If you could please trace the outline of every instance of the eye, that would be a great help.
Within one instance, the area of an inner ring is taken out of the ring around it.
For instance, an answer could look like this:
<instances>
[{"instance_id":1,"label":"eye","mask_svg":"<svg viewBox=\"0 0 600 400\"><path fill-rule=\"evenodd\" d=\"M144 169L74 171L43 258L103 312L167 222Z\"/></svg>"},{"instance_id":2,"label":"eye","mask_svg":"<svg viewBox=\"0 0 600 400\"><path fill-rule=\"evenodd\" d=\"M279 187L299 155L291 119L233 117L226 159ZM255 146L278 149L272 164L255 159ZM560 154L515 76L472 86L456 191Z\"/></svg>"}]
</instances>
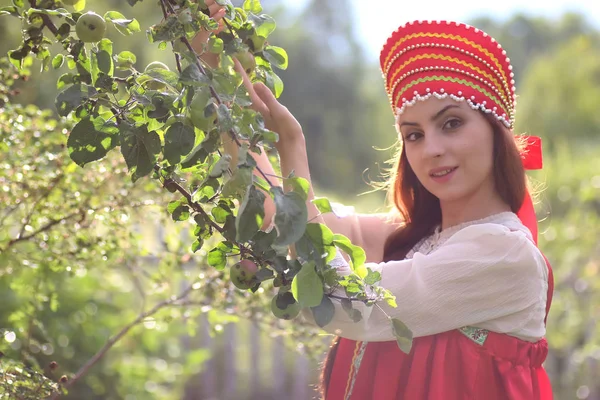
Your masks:
<instances>
[{"instance_id":1,"label":"eye","mask_svg":"<svg viewBox=\"0 0 600 400\"><path fill-rule=\"evenodd\" d=\"M422 135L421 133L417 132L413 132L411 133L410 133L405 136L404 137L404 141L409 142L413 142L419 139Z\"/></svg>"},{"instance_id":2,"label":"eye","mask_svg":"<svg viewBox=\"0 0 600 400\"><path fill-rule=\"evenodd\" d=\"M462 125L462 121L460 119L456 118L451 118L445 122L443 127L444 129L453 130L458 128Z\"/></svg>"}]
</instances>

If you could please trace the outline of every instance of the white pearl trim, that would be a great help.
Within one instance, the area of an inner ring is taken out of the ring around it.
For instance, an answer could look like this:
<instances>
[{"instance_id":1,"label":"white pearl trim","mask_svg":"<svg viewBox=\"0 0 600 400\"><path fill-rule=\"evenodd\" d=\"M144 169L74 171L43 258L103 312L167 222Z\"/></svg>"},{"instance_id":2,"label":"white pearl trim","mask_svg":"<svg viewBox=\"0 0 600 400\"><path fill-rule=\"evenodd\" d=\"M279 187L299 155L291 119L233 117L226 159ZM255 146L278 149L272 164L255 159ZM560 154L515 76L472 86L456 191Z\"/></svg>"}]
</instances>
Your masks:
<instances>
[{"instance_id":1,"label":"white pearl trim","mask_svg":"<svg viewBox=\"0 0 600 400\"><path fill-rule=\"evenodd\" d=\"M441 93L433 92L424 95L416 94L414 98L409 101L403 98L402 107L395 109L395 120L397 124L401 114L403 114L407 107L414 106L419 101L425 101L433 97L440 99L450 98L458 102L466 101L469 106L474 110L480 110L488 114L491 114L507 128L512 129L514 121L514 117L508 120L505 114L500 115L496 112L496 108L490 109L485 106L486 102L476 103L475 101L475 96L472 96L471 99L467 99L463 96L459 96L452 94L444 93L444 89L440 89Z\"/></svg>"}]
</instances>

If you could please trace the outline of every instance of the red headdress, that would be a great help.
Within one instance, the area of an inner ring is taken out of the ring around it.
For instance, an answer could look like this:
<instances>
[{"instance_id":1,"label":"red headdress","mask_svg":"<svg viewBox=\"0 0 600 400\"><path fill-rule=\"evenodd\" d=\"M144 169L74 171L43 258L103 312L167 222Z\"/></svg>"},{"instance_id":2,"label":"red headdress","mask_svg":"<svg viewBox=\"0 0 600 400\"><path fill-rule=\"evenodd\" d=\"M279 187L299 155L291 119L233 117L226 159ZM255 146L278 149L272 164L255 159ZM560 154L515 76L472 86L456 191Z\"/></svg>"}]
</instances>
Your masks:
<instances>
[{"instance_id":1,"label":"red headdress","mask_svg":"<svg viewBox=\"0 0 600 400\"><path fill-rule=\"evenodd\" d=\"M516 96L512 68L510 60L498 42L481 30L458 22L442 21L414 21L400 27L389 37L380 54L380 62L386 85L386 90L396 118L409 106L434 96L439 99L448 98L458 101L466 101L470 107L492 115L510 129L514 128ZM527 146L521 155L526 169L540 169L542 165L541 140L536 137L527 137ZM528 193L518 214L522 221L530 230L537 244L537 221L530 195Z\"/></svg>"}]
</instances>

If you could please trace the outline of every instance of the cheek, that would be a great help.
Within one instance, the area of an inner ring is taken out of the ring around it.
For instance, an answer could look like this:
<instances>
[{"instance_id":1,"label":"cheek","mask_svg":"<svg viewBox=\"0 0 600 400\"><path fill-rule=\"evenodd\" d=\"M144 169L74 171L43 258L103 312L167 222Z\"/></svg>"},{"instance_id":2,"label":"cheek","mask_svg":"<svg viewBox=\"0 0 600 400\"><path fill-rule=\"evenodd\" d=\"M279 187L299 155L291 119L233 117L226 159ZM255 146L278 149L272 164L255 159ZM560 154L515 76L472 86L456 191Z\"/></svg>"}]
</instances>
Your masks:
<instances>
[{"instance_id":1,"label":"cheek","mask_svg":"<svg viewBox=\"0 0 600 400\"><path fill-rule=\"evenodd\" d=\"M407 162L417 177L420 177L421 171L421 166L419 161L419 157L414 150L412 148L409 152L408 148L405 152Z\"/></svg>"}]
</instances>

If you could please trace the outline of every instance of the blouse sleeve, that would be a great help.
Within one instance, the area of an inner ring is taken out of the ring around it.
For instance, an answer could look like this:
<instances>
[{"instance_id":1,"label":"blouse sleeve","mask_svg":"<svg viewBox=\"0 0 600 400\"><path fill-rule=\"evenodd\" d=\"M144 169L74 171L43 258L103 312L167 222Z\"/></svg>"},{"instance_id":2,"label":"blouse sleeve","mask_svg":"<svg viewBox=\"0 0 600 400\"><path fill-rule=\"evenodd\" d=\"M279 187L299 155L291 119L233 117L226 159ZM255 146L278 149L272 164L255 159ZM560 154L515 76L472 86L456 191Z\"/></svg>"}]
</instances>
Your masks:
<instances>
[{"instance_id":1,"label":"blouse sleeve","mask_svg":"<svg viewBox=\"0 0 600 400\"><path fill-rule=\"evenodd\" d=\"M547 273L545 261L538 249L523 232L510 230L506 227L498 224L480 224L468 226L457 232L435 251L428 255L416 252L412 259L379 263L369 263L365 266L381 273L382 279L379 284L396 295L397 308L392 308L384 304L380 304L386 314L393 318L398 318L410 328L414 337L425 336L468 326L478 326L487 321L505 318L506 322L501 326L505 333L517 330L535 317L543 319L543 315L538 315L545 306L541 301L540 294L547 283ZM336 307L334 319L323 328L329 332L354 340L367 341L383 341L394 340L390 320L377 306L368 307L361 302L354 302L354 307L360 310L363 317L360 322L354 323L342 308L339 300L331 299ZM348 266L338 269L340 274L349 273ZM334 294L344 296L344 291L339 288ZM312 320L309 310L303 314Z\"/></svg>"}]
</instances>

